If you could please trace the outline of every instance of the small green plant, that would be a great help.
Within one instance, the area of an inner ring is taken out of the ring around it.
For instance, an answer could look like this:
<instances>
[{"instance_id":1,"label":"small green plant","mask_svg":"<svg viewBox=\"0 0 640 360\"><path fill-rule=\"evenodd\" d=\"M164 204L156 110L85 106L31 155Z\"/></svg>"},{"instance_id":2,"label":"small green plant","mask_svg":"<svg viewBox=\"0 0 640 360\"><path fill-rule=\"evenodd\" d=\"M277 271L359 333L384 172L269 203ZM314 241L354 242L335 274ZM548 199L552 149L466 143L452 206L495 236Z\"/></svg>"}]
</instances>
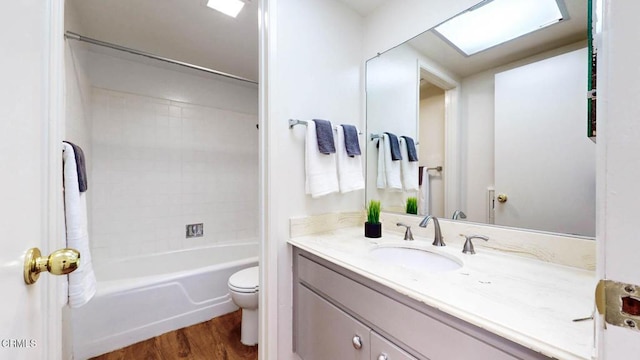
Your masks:
<instances>
[{"instance_id":1,"label":"small green plant","mask_svg":"<svg viewBox=\"0 0 640 360\"><path fill-rule=\"evenodd\" d=\"M408 197L406 203L406 213L409 214L417 214L418 212L417 198L415 197Z\"/></svg>"},{"instance_id":2,"label":"small green plant","mask_svg":"<svg viewBox=\"0 0 640 360\"><path fill-rule=\"evenodd\" d=\"M367 222L371 224L377 224L379 223L381 204L380 206L380 201L371 200L368 207L367 214Z\"/></svg>"}]
</instances>

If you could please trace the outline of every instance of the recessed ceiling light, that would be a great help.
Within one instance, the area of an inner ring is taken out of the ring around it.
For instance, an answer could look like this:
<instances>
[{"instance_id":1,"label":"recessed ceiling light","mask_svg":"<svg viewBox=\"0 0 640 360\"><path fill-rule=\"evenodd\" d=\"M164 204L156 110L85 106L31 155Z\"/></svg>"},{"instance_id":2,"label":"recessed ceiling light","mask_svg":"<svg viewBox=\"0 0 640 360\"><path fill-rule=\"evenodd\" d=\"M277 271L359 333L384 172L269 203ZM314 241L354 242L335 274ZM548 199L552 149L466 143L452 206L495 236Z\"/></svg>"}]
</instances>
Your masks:
<instances>
[{"instance_id":1,"label":"recessed ceiling light","mask_svg":"<svg viewBox=\"0 0 640 360\"><path fill-rule=\"evenodd\" d=\"M240 11L241 11L245 4L243 1L237 0L208 0L207 6L213 9L223 13L234 18L236 18Z\"/></svg>"},{"instance_id":2,"label":"recessed ceiling light","mask_svg":"<svg viewBox=\"0 0 640 360\"><path fill-rule=\"evenodd\" d=\"M563 20L563 14L557 0L489 0L472 9L453 18L436 27L435 31L466 55L469 56L492 47L553 24Z\"/></svg>"}]
</instances>

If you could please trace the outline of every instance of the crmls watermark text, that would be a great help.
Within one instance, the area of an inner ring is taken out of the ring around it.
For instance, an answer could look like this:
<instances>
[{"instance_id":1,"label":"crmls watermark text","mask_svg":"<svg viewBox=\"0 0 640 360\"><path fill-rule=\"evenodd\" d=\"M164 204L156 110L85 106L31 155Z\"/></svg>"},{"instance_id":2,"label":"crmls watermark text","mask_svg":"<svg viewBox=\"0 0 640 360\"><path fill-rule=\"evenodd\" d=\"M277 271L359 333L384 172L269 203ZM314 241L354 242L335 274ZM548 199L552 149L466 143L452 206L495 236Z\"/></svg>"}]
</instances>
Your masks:
<instances>
[{"instance_id":1,"label":"crmls watermark text","mask_svg":"<svg viewBox=\"0 0 640 360\"><path fill-rule=\"evenodd\" d=\"M37 341L34 339L0 339L0 348L33 348L37 346Z\"/></svg>"}]
</instances>

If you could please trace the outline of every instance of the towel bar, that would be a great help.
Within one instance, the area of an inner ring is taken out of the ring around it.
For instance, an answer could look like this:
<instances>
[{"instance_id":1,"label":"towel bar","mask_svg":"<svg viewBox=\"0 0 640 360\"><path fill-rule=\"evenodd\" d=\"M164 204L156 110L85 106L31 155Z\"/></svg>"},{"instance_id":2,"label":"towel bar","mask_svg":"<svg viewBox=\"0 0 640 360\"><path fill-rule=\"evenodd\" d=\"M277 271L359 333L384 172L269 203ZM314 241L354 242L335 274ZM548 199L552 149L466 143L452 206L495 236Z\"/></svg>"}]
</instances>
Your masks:
<instances>
[{"instance_id":1,"label":"towel bar","mask_svg":"<svg viewBox=\"0 0 640 360\"><path fill-rule=\"evenodd\" d=\"M382 137L380 134L372 133L370 135L370 141L372 141L379 138L383 138ZM415 145L419 145L419 141L418 143L416 140Z\"/></svg>"},{"instance_id":2,"label":"towel bar","mask_svg":"<svg viewBox=\"0 0 640 360\"><path fill-rule=\"evenodd\" d=\"M298 125L302 125L306 126L308 125L308 121L301 120L295 119L288 119L289 127L291 130L294 126ZM361 135L363 134L359 130L358 134ZM333 126L334 130L336 129L336 126Z\"/></svg>"}]
</instances>

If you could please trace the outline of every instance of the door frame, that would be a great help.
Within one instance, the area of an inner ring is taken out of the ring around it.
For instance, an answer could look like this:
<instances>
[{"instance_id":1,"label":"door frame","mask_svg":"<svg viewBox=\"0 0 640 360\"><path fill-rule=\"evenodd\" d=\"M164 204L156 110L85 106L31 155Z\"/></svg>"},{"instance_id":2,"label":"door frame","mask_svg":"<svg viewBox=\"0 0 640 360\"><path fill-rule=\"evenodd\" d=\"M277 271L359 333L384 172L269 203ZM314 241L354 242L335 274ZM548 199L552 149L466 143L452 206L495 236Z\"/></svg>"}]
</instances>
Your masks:
<instances>
[{"instance_id":1,"label":"door frame","mask_svg":"<svg viewBox=\"0 0 640 360\"><path fill-rule=\"evenodd\" d=\"M420 81L422 71L426 72L426 80L445 90L445 117L444 119L445 155L442 173L444 177L444 217L446 218L456 210L461 208L461 168L459 158L461 154L460 147L460 83L456 80L435 66L419 59L417 61L416 84L417 97L416 106L416 112L417 116L416 123L416 134L419 134L420 114Z\"/></svg>"},{"instance_id":2,"label":"door frame","mask_svg":"<svg viewBox=\"0 0 640 360\"><path fill-rule=\"evenodd\" d=\"M45 161L42 165L46 170L47 175L43 182L45 202L42 207L41 217L44 224L42 238L43 254L48 254L58 249L66 247L62 187L62 163L61 159L65 109L64 32L64 0L51 0L46 2L49 16L48 33L48 57L43 60L43 66L47 67L47 77L44 84L45 97L47 102L47 119L43 122L47 153ZM65 284L68 277L47 276L43 284L35 284L30 286L43 286L47 288L43 291L42 306L46 315L44 319L45 342L44 346L45 352L49 354L55 359L63 359L63 342L69 334L62 331L62 310L66 303Z\"/></svg>"}]
</instances>

